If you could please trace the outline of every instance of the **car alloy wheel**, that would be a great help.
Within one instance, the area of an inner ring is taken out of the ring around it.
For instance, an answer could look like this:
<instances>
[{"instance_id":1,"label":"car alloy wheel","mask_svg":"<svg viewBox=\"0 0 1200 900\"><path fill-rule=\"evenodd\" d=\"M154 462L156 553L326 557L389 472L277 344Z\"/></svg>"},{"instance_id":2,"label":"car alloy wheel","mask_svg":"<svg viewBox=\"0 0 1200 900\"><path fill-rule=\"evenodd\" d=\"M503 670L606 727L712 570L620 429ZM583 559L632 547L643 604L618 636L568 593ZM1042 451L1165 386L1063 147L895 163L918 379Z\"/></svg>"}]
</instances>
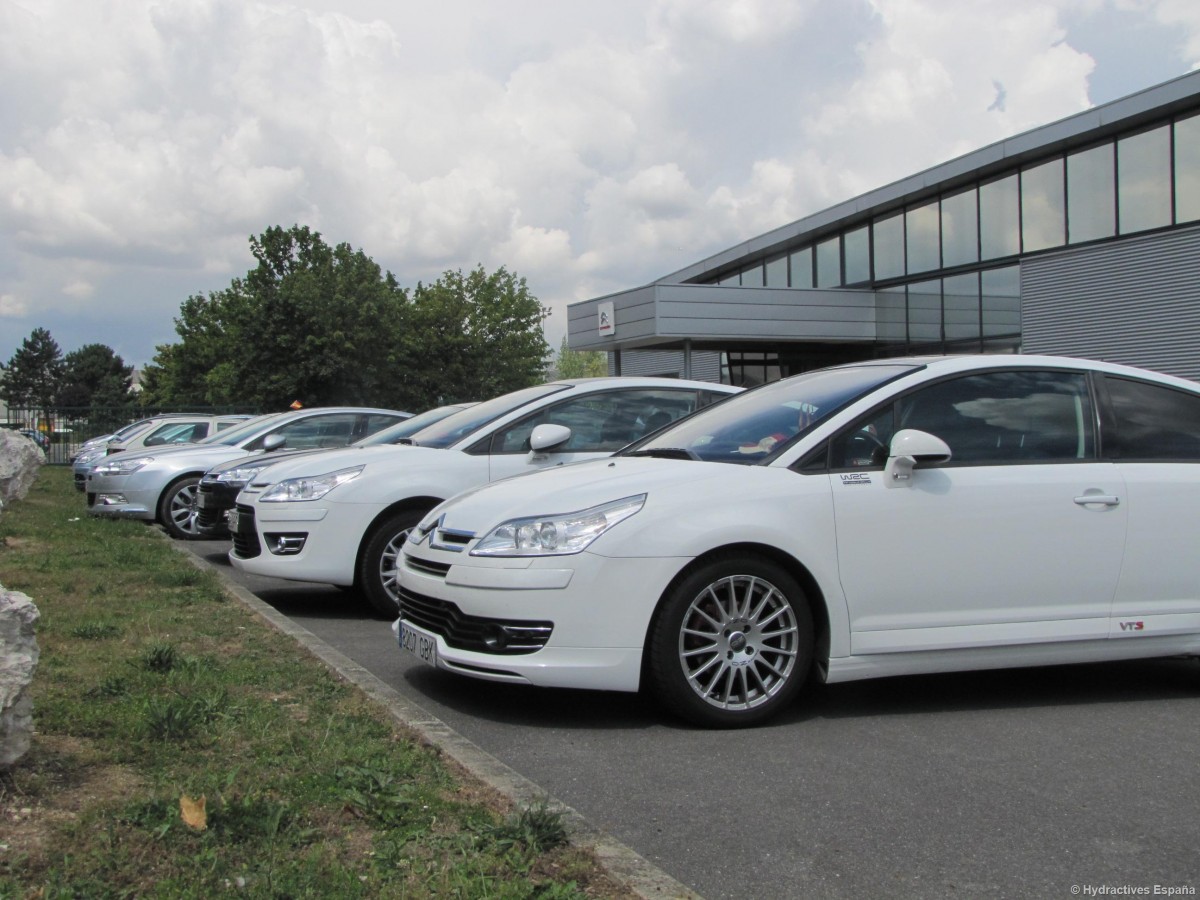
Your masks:
<instances>
[{"instance_id":1,"label":"car alloy wheel","mask_svg":"<svg viewBox=\"0 0 1200 900\"><path fill-rule=\"evenodd\" d=\"M775 563L746 554L715 559L684 578L669 594L651 635L650 662L654 689L666 706L699 724L731 727L755 724L769 718L793 698L805 680L812 660L813 636L811 614L802 589L791 575Z\"/></svg>"},{"instance_id":2,"label":"car alloy wheel","mask_svg":"<svg viewBox=\"0 0 1200 900\"><path fill-rule=\"evenodd\" d=\"M159 504L159 519L170 537L183 540L193 540L202 537L197 522L198 508L197 504L199 476L188 476L172 483L163 494Z\"/></svg>"},{"instance_id":3,"label":"car alloy wheel","mask_svg":"<svg viewBox=\"0 0 1200 900\"><path fill-rule=\"evenodd\" d=\"M395 618L399 613L398 569L402 547L408 534L420 521L424 514L425 510L406 510L392 515L372 531L361 558L359 580L364 596L375 611L386 617Z\"/></svg>"}]
</instances>

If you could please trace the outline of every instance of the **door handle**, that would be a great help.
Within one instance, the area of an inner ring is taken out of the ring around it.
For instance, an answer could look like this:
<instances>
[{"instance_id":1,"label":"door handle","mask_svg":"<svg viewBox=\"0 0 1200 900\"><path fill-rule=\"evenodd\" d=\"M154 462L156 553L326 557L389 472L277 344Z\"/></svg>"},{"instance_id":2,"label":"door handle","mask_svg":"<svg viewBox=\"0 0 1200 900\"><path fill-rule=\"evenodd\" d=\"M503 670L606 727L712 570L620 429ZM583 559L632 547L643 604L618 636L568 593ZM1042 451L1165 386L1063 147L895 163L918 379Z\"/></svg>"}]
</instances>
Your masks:
<instances>
[{"instance_id":1,"label":"door handle","mask_svg":"<svg viewBox=\"0 0 1200 900\"><path fill-rule=\"evenodd\" d=\"M1108 507L1114 507L1118 506L1120 502L1120 498L1114 495L1104 494L1098 492L1094 493L1088 493L1074 498L1074 503L1081 506L1097 505L1102 505Z\"/></svg>"}]
</instances>

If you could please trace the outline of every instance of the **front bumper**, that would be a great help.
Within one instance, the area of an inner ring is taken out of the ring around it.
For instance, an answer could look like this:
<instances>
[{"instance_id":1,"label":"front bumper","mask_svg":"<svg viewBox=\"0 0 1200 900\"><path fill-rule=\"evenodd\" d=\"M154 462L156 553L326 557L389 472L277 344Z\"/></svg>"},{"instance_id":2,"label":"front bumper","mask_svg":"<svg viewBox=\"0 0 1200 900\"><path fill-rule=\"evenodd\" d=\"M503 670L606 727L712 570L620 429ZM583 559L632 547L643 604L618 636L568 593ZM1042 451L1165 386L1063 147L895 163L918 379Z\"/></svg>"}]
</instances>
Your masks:
<instances>
[{"instance_id":1,"label":"front bumper","mask_svg":"<svg viewBox=\"0 0 1200 900\"><path fill-rule=\"evenodd\" d=\"M129 518L153 521L156 517L156 509L160 490L159 486L147 487L137 478L138 472L131 475L99 476L89 473L86 486L87 506L89 514L100 517Z\"/></svg>"},{"instance_id":2,"label":"front bumper","mask_svg":"<svg viewBox=\"0 0 1200 900\"><path fill-rule=\"evenodd\" d=\"M536 559L478 559L419 546L405 553L400 571L401 619L437 639L437 668L485 680L553 687L630 691L639 689L644 644L655 607L670 581L689 560L677 558L610 558L587 553Z\"/></svg>"},{"instance_id":3,"label":"front bumper","mask_svg":"<svg viewBox=\"0 0 1200 900\"><path fill-rule=\"evenodd\" d=\"M358 504L331 504L327 506L304 503L263 504L239 502L236 506L237 526L232 535L234 546L228 557L234 567L251 574L284 579L349 586L354 583L359 545L367 527L379 510Z\"/></svg>"}]
</instances>

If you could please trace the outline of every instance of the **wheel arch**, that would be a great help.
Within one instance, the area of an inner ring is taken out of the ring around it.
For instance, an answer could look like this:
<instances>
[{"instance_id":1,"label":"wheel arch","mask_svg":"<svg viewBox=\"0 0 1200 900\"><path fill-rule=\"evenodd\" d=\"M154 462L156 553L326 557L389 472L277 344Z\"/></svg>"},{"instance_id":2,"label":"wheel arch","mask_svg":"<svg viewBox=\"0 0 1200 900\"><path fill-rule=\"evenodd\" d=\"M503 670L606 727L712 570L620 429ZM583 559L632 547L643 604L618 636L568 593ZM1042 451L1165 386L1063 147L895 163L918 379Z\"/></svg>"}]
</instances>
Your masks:
<instances>
[{"instance_id":1,"label":"wheel arch","mask_svg":"<svg viewBox=\"0 0 1200 900\"><path fill-rule=\"evenodd\" d=\"M362 562L363 554L371 537L383 521L400 512L417 510L425 512L443 502L444 498L429 496L417 496L396 501L379 511L364 530L356 552L354 567L356 581Z\"/></svg>"},{"instance_id":2,"label":"wheel arch","mask_svg":"<svg viewBox=\"0 0 1200 900\"><path fill-rule=\"evenodd\" d=\"M748 555L758 556L781 566L799 583L808 600L813 623L814 636L813 663L819 679L823 681L828 663L830 643L830 621L825 594L807 566L790 554L774 546L755 542L738 542L715 547L689 561L670 581L657 599L654 611L648 622L643 641L640 682L643 686L647 684L648 655L645 651L658 620L662 614L666 599L676 586L697 569L723 556Z\"/></svg>"},{"instance_id":3,"label":"wheel arch","mask_svg":"<svg viewBox=\"0 0 1200 900\"><path fill-rule=\"evenodd\" d=\"M179 482L189 478L202 478L206 470L198 470L196 471L185 471L174 474L166 483L157 498L154 508L155 522L162 525L161 513L163 505L163 501Z\"/></svg>"}]
</instances>

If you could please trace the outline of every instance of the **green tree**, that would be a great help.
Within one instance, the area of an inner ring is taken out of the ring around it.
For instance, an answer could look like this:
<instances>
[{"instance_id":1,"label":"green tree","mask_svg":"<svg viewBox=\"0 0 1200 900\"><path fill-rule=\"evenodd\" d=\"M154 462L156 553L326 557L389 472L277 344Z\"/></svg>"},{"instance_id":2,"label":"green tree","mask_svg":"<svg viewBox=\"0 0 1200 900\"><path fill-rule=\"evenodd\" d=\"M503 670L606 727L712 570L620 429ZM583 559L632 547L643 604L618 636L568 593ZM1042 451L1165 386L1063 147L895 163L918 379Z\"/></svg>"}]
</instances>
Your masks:
<instances>
[{"instance_id":1,"label":"green tree","mask_svg":"<svg viewBox=\"0 0 1200 900\"><path fill-rule=\"evenodd\" d=\"M556 377L563 379L573 378L600 377L608 375L608 359L607 354L601 351L577 351L569 349L565 335L561 342L555 363Z\"/></svg>"},{"instance_id":2,"label":"green tree","mask_svg":"<svg viewBox=\"0 0 1200 900\"><path fill-rule=\"evenodd\" d=\"M41 411L49 411L53 406L61 385L64 363L61 349L48 330L38 327L25 339L4 368L3 379L0 385L0 395L10 407L35 409Z\"/></svg>"},{"instance_id":3,"label":"green tree","mask_svg":"<svg viewBox=\"0 0 1200 900\"><path fill-rule=\"evenodd\" d=\"M129 405L132 401L129 392L134 368L125 364L122 358L106 345L93 342L65 355L60 389L57 396L57 402L60 407L79 407L98 406L109 407Z\"/></svg>"},{"instance_id":4,"label":"green tree","mask_svg":"<svg viewBox=\"0 0 1200 900\"><path fill-rule=\"evenodd\" d=\"M391 274L345 243L332 248L307 227L295 226L287 230L275 226L249 242L258 265L226 289L187 298L174 322L181 342L159 346L154 360L144 374L147 403L253 404L266 409L284 409L295 399L306 405L374 405L400 407L406 399L399 347L407 296Z\"/></svg>"},{"instance_id":5,"label":"green tree","mask_svg":"<svg viewBox=\"0 0 1200 900\"><path fill-rule=\"evenodd\" d=\"M283 409L296 400L305 405L370 405L416 410L457 399L481 399L541 381L547 348L540 327L546 313L522 279L502 269L490 274L479 268L469 273L447 272L432 285L419 284L411 294L360 250L343 243L332 247L306 226L274 227L249 241L257 266L225 289L187 298L175 323L180 342L159 346L153 363L143 372L143 403L253 404L264 409Z\"/></svg>"},{"instance_id":6,"label":"green tree","mask_svg":"<svg viewBox=\"0 0 1200 900\"><path fill-rule=\"evenodd\" d=\"M548 311L530 291L525 280L502 267L489 275L480 265L470 272L448 271L432 284L419 284L414 291L406 355L410 361L409 381L425 405L466 400L483 400L542 381L548 349L541 328Z\"/></svg>"}]
</instances>

